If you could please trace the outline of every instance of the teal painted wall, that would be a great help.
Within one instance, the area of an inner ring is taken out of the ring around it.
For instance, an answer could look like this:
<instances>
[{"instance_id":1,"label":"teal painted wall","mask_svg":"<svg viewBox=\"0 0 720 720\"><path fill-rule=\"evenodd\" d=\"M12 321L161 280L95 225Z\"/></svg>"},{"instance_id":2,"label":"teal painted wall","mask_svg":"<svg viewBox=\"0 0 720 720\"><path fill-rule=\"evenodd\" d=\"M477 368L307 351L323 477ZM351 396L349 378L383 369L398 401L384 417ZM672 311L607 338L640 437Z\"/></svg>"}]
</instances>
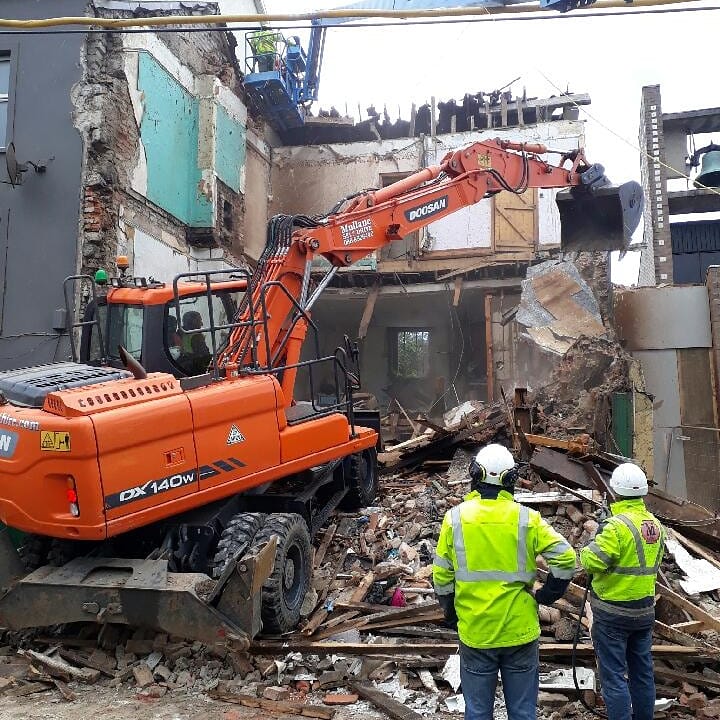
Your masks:
<instances>
[{"instance_id":1,"label":"teal painted wall","mask_svg":"<svg viewBox=\"0 0 720 720\"><path fill-rule=\"evenodd\" d=\"M199 101L182 87L149 53L141 52L139 56L138 88L144 95L144 111L140 130L147 161L147 198L186 224L195 227L210 227L214 225L212 204L199 190L201 172L198 166L199 113Z\"/></svg>"},{"instance_id":2,"label":"teal painted wall","mask_svg":"<svg viewBox=\"0 0 720 720\"><path fill-rule=\"evenodd\" d=\"M245 163L246 143L246 134L245 127L239 122L232 118L222 106L216 105L215 145L215 172L218 178L233 190L237 192L244 191L240 184L241 170Z\"/></svg>"}]
</instances>

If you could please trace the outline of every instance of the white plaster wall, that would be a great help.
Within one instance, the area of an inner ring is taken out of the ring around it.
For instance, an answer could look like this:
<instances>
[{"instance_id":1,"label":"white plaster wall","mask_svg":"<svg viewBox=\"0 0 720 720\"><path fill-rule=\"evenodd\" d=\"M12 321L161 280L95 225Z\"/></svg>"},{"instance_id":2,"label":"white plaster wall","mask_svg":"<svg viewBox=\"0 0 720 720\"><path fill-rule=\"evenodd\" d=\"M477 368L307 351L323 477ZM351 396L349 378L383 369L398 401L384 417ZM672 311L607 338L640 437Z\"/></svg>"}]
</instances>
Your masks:
<instances>
[{"instance_id":1,"label":"white plaster wall","mask_svg":"<svg viewBox=\"0 0 720 720\"><path fill-rule=\"evenodd\" d=\"M517 142L540 143L554 150L564 152L584 146L584 124L579 121L556 121L534 125L506 129L498 128L440 136L432 141L432 148L428 154L432 163L440 163L447 153L475 142L485 141L499 137ZM443 250L473 248L489 248L492 244L492 226L493 204L490 198L475 205L459 211L429 226L428 231L433 239L431 250ZM560 218L555 202L556 190L541 190L538 194L539 244L560 244ZM558 162L559 156L550 156L551 162Z\"/></svg>"},{"instance_id":2,"label":"white plaster wall","mask_svg":"<svg viewBox=\"0 0 720 720\"><path fill-rule=\"evenodd\" d=\"M231 269L235 266L226 262L223 251L218 249L190 248L188 252L184 252L142 230L133 227L129 235L132 239L131 268L134 275L147 278L151 277L160 282L171 283L175 276L182 273Z\"/></svg>"},{"instance_id":3,"label":"white plaster wall","mask_svg":"<svg viewBox=\"0 0 720 720\"><path fill-rule=\"evenodd\" d=\"M134 228L133 235L133 255L132 271L135 276L146 277L153 277L156 281L170 283L177 274L189 272L190 268L189 255L182 253L138 228Z\"/></svg>"},{"instance_id":4,"label":"white plaster wall","mask_svg":"<svg viewBox=\"0 0 720 720\"><path fill-rule=\"evenodd\" d=\"M580 121L554 121L531 126L456 133L426 139L424 147L421 139L403 138L394 140L297 147L282 147L273 149L272 212L323 213L344 196L369 188L380 186L380 174L415 171L421 167L423 155L427 164L439 163L447 153L475 142L501 137L518 142L543 143L551 149L563 152L584 146L584 123ZM431 250L479 249L491 247L493 201L489 199L459 211L428 226ZM539 241L541 245L560 244L560 219L555 203L556 190L540 190L538 199ZM557 162L560 158L553 154L549 160Z\"/></svg>"}]
</instances>

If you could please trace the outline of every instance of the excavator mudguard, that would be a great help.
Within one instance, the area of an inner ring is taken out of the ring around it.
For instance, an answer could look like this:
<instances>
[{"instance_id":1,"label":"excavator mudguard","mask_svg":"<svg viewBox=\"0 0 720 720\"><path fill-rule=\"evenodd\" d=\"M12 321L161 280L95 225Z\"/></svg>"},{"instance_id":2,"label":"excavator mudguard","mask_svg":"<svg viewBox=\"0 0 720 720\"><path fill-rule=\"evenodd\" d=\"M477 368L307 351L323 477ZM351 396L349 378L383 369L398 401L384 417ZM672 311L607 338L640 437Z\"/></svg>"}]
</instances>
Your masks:
<instances>
[{"instance_id":1,"label":"excavator mudguard","mask_svg":"<svg viewBox=\"0 0 720 720\"><path fill-rule=\"evenodd\" d=\"M566 251L594 251L627 250L642 216L643 202L642 188L636 181L630 181L619 186L609 185L598 187L580 186L558 192L556 198L561 220L561 250Z\"/></svg>"},{"instance_id":2,"label":"excavator mudguard","mask_svg":"<svg viewBox=\"0 0 720 720\"><path fill-rule=\"evenodd\" d=\"M258 552L231 563L217 582L200 573L170 573L165 560L130 560L114 558L78 558L61 567L45 566L7 585L8 573L16 574L19 565L11 558L17 554L4 531L0 531L0 584L2 588L0 600L0 625L16 630L28 627L43 627L74 622L97 622L150 628L207 644L229 646L239 650L247 649L252 639L261 629L261 587L272 571L276 548L276 537Z\"/></svg>"}]
</instances>

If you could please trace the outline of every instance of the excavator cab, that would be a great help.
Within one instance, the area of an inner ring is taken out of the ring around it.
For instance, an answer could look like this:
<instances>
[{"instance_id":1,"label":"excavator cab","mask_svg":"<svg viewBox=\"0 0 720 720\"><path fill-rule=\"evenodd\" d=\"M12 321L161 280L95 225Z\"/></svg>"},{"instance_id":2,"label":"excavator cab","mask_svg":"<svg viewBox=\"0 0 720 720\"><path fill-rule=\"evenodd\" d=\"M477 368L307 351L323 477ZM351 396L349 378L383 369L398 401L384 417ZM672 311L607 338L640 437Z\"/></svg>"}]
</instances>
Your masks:
<instances>
[{"instance_id":1,"label":"excavator cab","mask_svg":"<svg viewBox=\"0 0 720 720\"><path fill-rule=\"evenodd\" d=\"M216 325L226 325L233 317L245 293L247 282L244 277L215 282L208 288L204 282L180 282L177 301L172 284L149 282L142 278L124 278L122 282L107 287L101 277L100 284L88 276L74 276L66 280L67 316L73 318L72 289L77 282L92 286L91 299L87 304L80 320L71 324L70 333L74 361L94 366L126 367L119 348L123 348L149 372L168 372L178 378L204 374L212 361L212 339L209 332L199 329L208 327L211 310ZM228 330L216 332L216 346L224 344ZM79 344L74 335L79 329Z\"/></svg>"}]
</instances>

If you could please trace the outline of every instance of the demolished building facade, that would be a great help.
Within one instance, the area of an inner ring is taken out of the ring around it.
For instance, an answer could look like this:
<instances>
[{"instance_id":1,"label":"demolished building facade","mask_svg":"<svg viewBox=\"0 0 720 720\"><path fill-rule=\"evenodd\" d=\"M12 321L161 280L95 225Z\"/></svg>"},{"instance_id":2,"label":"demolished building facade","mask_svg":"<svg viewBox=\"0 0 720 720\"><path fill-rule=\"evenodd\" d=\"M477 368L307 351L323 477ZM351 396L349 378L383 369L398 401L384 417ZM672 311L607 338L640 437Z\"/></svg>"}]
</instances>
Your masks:
<instances>
[{"instance_id":1,"label":"demolished building facade","mask_svg":"<svg viewBox=\"0 0 720 720\"><path fill-rule=\"evenodd\" d=\"M3 36L0 58L7 84L5 148L9 148L21 170L8 161L0 196L4 228L0 344L11 351L0 352L0 368L66 359L68 353L62 280L78 273L93 274L99 267L113 271L116 255L126 255L135 274L168 282L179 272L238 266L246 256L257 256L262 248L266 224L270 152L263 138L265 122L248 111L231 32L199 32L89 33L64 36ZM134 17L151 11L140 2L62 0L51 10L68 16ZM218 3L169 3L151 7L154 14L218 14ZM11 1L3 6L7 17L27 18L46 9L42 5Z\"/></svg>"},{"instance_id":2,"label":"demolished building facade","mask_svg":"<svg viewBox=\"0 0 720 720\"><path fill-rule=\"evenodd\" d=\"M515 318L523 279L531 266L559 256L560 230L554 190L529 190L520 195L504 192L428 226L426 230L384 247L376 254L340 272L313 309L313 317L323 331L323 353L331 352L346 334L360 339L366 349L360 366L364 388L385 408L397 402L404 409L438 414L466 399L493 400L517 384L534 387L542 383L554 360L583 330L555 327L556 335L546 327L547 340L528 332ZM448 152L475 142L498 137L512 141L539 142L562 152L584 147L584 124L568 117L568 109L590 98L583 95L534 101L549 108L544 121L524 125L522 112L489 129L345 143L323 142L319 123L306 130L314 143L273 148L272 212L326 214L338 200L370 187L382 187L441 160ZM597 334L603 334L602 321L608 317L609 280L606 254L583 253L578 264L591 296L597 297L594 320ZM337 127L328 122L328 138L337 136ZM581 309L571 302L564 315Z\"/></svg>"}]
</instances>

